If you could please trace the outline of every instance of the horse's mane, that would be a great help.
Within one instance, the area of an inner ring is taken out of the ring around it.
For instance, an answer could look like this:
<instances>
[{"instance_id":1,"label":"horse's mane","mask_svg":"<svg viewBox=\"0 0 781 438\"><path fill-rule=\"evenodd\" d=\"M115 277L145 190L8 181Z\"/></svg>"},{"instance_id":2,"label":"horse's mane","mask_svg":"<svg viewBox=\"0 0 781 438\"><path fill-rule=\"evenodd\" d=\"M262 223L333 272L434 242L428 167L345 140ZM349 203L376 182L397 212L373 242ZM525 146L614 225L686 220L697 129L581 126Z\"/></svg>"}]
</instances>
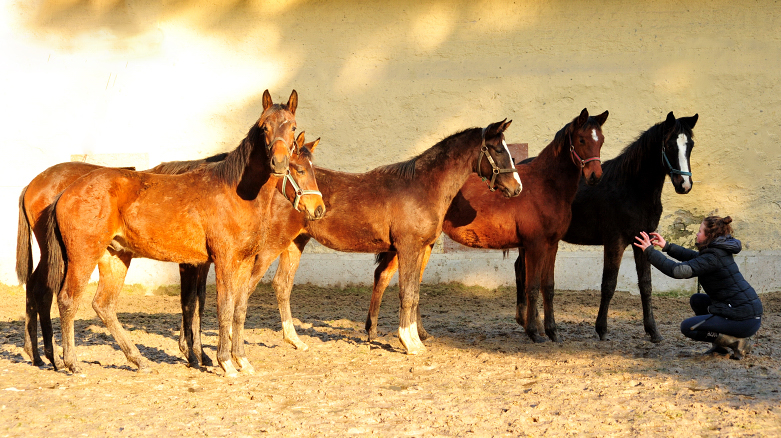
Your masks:
<instances>
[{"instance_id":1,"label":"horse's mane","mask_svg":"<svg viewBox=\"0 0 781 438\"><path fill-rule=\"evenodd\" d=\"M450 150L450 146L453 141L467 132L473 130L482 128L469 128L451 135L440 141L436 144L418 155L406 161L391 164L379 167L375 170L378 172L397 176L401 179L410 180L414 178L418 161L423 165L431 163L440 163L447 159Z\"/></svg>"},{"instance_id":2,"label":"horse's mane","mask_svg":"<svg viewBox=\"0 0 781 438\"><path fill-rule=\"evenodd\" d=\"M195 169L209 163L214 163L222 161L226 158L228 154L226 151L203 159L184 161L178 161L164 162L144 172L159 174L165 174L174 175L184 173Z\"/></svg>"},{"instance_id":3,"label":"horse's mane","mask_svg":"<svg viewBox=\"0 0 781 438\"><path fill-rule=\"evenodd\" d=\"M250 129L247 135L237 148L227 154L222 161L216 163L212 168L215 175L218 179L229 185L234 185L238 184L242 177L245 169L256 146L265 146L265 141L262 135L262 131L260 127L265 119L279 111L288 109L286 104L274 104L264 111L260 118Z\"/></svg>"},{"instance_id":4,"label":"horse's mane","mask_svg":"<svg viewBox=\"0 0 781 438\"><path fill-rule=\"evenodd\" d=\"M611 181L624 181L632 178L640 172L644 165L644 161L658 159L661 166L661 149L663 145L662 130L663 121L656 124L638 136L639 137L623 149L619 155L603 164L603 179ZM690 137L692 132L676 119L673 132L686 132Z\"/></svg>"}]
</instances>

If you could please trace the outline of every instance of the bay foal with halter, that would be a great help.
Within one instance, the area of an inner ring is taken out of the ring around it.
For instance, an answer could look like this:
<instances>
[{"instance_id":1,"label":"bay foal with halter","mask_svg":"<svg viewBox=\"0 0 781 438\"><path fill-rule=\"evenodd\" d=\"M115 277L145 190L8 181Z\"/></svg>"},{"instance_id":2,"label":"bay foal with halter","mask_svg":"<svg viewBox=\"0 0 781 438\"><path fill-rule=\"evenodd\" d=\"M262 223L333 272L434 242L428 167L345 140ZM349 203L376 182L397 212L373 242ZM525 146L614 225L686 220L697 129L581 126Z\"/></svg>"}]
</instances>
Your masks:
<instances>
[{"instance_id":1,"label":"bay foal with halter","mask_svg":"<svg viewBox=\"0 0 781 438\"><path fill-rule=\"evenodd\" d=\"M275 213L273 199L279 178L291 167L287 157L285 170L275 167L271 157L289 155L294 145L295 118L293 109L283 105L273 105L266 109L238 148L228 154L223 160L180 175L161 175L106 168L95 170L67 187L54 203L47 230L47 242L49 253L49 288L57 289L63 335L64 364L74 373L78 368L75 352L73 322L81 293L95 265L99 265L101 280L92 306L104 322L129 360L143 370L148 366L116 318L115 306L130 260L135 256L180 263L199 264L214 261L217 281L219 331L218 362L228 377L237 375L232 358L242 371L253 372L244 352L243 330L248 296L256 285L251 283L255 256L267 241L275 239ZM319 198L312 206L307 203L308 212L314 217L324 214L324 206Z\"/></svg>"},{"instance_id":2,"label":"bay foal with halter","mask_svg":"<svg viewBox=\"0 0 781 438\"><path fill-rule=\"evenodd\" d=\"M524 184L524 190L518 197L504 201L483 190L479 179L470 177L453 200L444 219L443 231L455 241L470 247L497 249L519 248L518 265L523 263L526 269L516 270L517 301L515 318L534 342L541 342L545 340L538 332L539 320L537 306L538 290L542 290L545 318L545 332L551 340L558 340L553 309L554 279L554 266L559 240L564 236L571 218L570 206L575 196L581 174L589 184L596 184L601 179L600 151L604 141L601 128L608 116L608 112L591 117L585 108L581 114L557 132L554 139L532 163L517 166L518 174ZM379 264L375 271L374 287L366 327L370 340L376 336L377 319L383 294L397 268L396 253L386 252L377 256ZM417 308L418 330L423 337L427 336Z\"/></svg>"},{"instance_id":3,"label":"bay foal with halter","mask_svg":"<svg viewBox=\"0 0 781 438\"><path fill-rule=\"evenodd\" d=\"M419 299L419 278L429 247L441 233L443 218L453 198L471 173L492 180L491 189L500 189L506 198L519 195L522 188L503 134L512 122L504 120L482 128L471 128L448 137L409 161L383 166L362 174L354 174L316 168L317 178L327 209L326 217L316 222L306 221L306 229L280 257L279 267L272 283L277 295L283 326L284 339L299 348L307 348L294 331L289 304L289 299L302 251L311 237L328 247L345 252L372 252L393 251L398 253L400 282L399 338L407 354L417 354L426 350L419 337L414 313Z\"/></svg>"},{"instance_id":4,"label":"bay foal with halter","mask_svg":"<svg viewBox=\"0 0 781 438\"><path fill-rule=\"evenodd\" d=\"M600 340L605 340L607 333L607 316L609 305L616 288L618 272L624 251L642 231L649 233L656 230L663 210L661 198L665 180L668 174L677 194L687 194L693 187L690 159L694 144L692 132L699 116L677 118L670 112L664 121L655 125L642 134L616 157L603 163L603 180L599 185L591 186L581 183L572 206L573 219L563 240L577 245L604 245L604 263L601 287L601 301L595 327ZM656 326L651 303L652 289L650 264L642 251L632 245L643 311L643 325L652 342L659 342L663 339Z\"/></svg>"},{"instance_id":5,"label":"bay foal with halter","mask_svg":"<svg viewBox=\"0 0 781 438\"><path fill-rule=\"evenodd\" d=\"M50 207L58 195L67 187L79 178L103 166L80 162L68 162L55 165L38 174L23 190L19 200L19 219L17 239L16 269L19 283L26 285L26 313L24 350L36 366L43 365L37 346L37 321L40 316L45 355L57 370L65 367L59 357L54 355L53 334L50 313L53 296L53 291L47 286L48 266L48 250L46 244L46 227L50 213ZM204 164L224 160L228 153L222 153L205 159L164 163L143 172L166 174L180 174L197 168ZM290 150L276 149L267 164L278 171L287 172ZM35 235L41 255L38 265L32 270L31 234ZM262 97L263 112L274 106L269 90L265 90ZM293 89L286 106L294 115L297 105L297 92Z\"/></svg>"}]
</instances>

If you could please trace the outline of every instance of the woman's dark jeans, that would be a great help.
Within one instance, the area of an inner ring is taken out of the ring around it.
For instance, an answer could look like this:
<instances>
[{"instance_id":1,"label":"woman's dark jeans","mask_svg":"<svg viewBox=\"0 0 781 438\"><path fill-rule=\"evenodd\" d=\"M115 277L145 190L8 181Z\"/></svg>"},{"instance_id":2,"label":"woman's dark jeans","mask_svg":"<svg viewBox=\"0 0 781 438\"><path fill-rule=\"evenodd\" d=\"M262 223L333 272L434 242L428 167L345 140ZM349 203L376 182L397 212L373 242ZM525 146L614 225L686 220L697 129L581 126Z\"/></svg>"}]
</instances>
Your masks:
<instances>
[{"instance_id":1,"label":"woman's dark jeans","mask_svg":"<svg viewBox=\"0 0 781 438\"><path fill-rule=\"evenodd\" d=\"M761 318L740 321L730 320L726 318L708 313L708 307L712 302L708 295L699 293L691 296L690 301L690 305L694 312L697 316L686 319L681 324L681 332L687 337L697 341L708 342L712 342L721 334L742 338L750 337L758 331L761 325Z\"/></svg>"}]
</instances>

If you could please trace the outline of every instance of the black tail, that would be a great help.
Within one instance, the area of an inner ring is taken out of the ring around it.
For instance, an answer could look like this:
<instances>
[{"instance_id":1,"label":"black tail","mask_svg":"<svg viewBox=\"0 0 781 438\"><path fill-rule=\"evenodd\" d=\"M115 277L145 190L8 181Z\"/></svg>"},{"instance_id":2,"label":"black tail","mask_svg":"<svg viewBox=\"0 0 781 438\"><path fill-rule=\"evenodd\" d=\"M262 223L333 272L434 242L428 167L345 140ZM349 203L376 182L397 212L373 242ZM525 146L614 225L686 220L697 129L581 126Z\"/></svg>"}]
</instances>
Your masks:
<instances>
[{"instance_id":1,"label":"black tail","mask_svg":"<svg viewBox=\"0 0 781 438\"><path fill-rule=\"evenodd\" d=\"M19 211L17 239L16 258L16 271L18 280L20 285L27 284L32 273L32 258L31 235L31 227L26 215L26 211L24 207L24 198L26 193L27 187L22 190L19 200Z\"/></svg>"},{"instance_id":2,"label":"black tail","mask_svg":"<svg viewBox=\"0 0 781 438\"><path fill-rule=\"evenodd\" d=\"M54 291L56 295L59 294L67 268L67 258L64 252L64 246L58 224L56 213L56 206L60 198L59 194L50 206L49 218L47 224L47 230L46 243L48 251L48 273L47 284L50 290Z\"/></svg>"}]
</instances>

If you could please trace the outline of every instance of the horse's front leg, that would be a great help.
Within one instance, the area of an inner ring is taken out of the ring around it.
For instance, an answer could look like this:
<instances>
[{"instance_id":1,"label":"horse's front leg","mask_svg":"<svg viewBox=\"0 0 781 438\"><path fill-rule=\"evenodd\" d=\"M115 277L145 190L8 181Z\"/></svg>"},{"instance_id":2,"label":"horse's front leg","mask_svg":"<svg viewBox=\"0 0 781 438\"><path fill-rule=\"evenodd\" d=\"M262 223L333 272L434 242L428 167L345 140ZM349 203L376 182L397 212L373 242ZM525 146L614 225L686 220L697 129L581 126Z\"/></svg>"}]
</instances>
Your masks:
<instances>
[{"instance_id":1,"label":"horse's front leg","mask_svg":"<svg viewBox=\"0 0 781 438\"><path fill-rule=\"evenodd\" d=\"M417 328L418 334L421 340L425 340L431 338L431 337L425 329L423 325L419 300L415 310L417 323ZM420 270L420 277L419 282L422 283L422 280L425 269L430 258L431 252L433 248L433 245L429 245L431 246L426 247L423 259Z\"/></svg>"},{"instance_id":2,"label":"horse's front leg","mask_svg":"<svg viewBox=\"0 0 781 438\"><path fill-rule=\"evenodd\" d=\"M253 258L242 261L236 274L237 280L235 284L236 296L232 320L231 347L231 356L242 373L254 374L254 369L246 356L244 345L244 329L248 305L248 300L271 263L278 254L274 252L262 251Z\"/></svg>"},{"instance_id":3,"label":"horse's front leg","mask_svg":"<svg viewBox=\"0 0 781 438\"><path fill-rule=\"evenodd\" d=\"M149 371L149 363L142 355L120 323L116 315L116 306L132 256L126 253L116 253L106 249L98 264L100 279L96 293L93 299L92 306L96 313L107 327L129 361L137 366L140 373Z\"/></svg>"},{"instance_id":4,"label":"horse's front leg","mask_svg":"<svg viewBox=\"0 0 781 438\"><path fill-rule=\"evenodd\" d=\"M526 276L525 255L525 251L523 247L518 247L519 254L514 264L516 288L516 322L521 326L525 328L526 324L527 300L526 295Z\"/></svg>"},{"instance_id":5,"label":"horse's front leg","mask_svg":"<svg viewBox=\"0 0 781 438\"><path fill-rule=\"evenodd\" d=\"M399 321L399 338L407 353L412 355L425 352L426 348L420 339L417 327L417 319L414 313L419 301L420 274L426 248L420 248L410 244L404 245L401 241L398 245L399 268L400 304Z\"/></svg>"},{"instance_id":6,"label":"horse's front leg","mask_svg":"<svg viewBox=\"0 0 781 438\"><path fill-rule=\"evenodd\" d=\"M557 325L555 321L553 302L555 291L555 281L554 277L555 269L555 263L558 246L553 244L549 249L544 259L541 272L541 289L543 298L544 318L544 326L546 335L554 342L561 342L562 340L558 334Z\"/></svg>"},{"instance_id":7,"label":"horse's front leg","mask_svg":"<svg viewBox=\"0 0 781 438\"><path fill-rule=\"evenodd\" d=\"M232 339L234 343L241 333L232 333L235 309L238 296L241 290L239 285L246 284L250 278L253 259L241 261L232 260L228 257L217 257L214 261L215 267L217 296L218 332L217 361L227 377L235 377L239 374L232 361Z\"/></svg>"},{"instance_id":8,"label":"horse's front leg","mask_svg":"<svg viewBox=\"0 0 781 438\"><path fill-rule=\"evenodd\" d=\"M661 342L663 338L656 325L651 301L652 299L652 291L651 268L650 264L644 252L633 245L634 257L638 279L638 284L640 292L643 311L643 322L645 331L650 337L652 342L657 343Z\"/></svg>"},{"instance_id":9,"label":"horse's front leg","mask_svg":"<svg viewBox=\"0 0 781 438\"><path fill-rule=\"evenodd\" d=\"M610 303L614 295L617 284L617 279L622 258L626 245L619 241L617 242L605 242L603 260L604 258L603 272L601 286L601 292L600 305L595 325L595 329L598 335L600 340L607 340L608 327L607 326L607 318Z\"/></svg>"},{"instance_id":10,"label":"horse's front leg","mask_svg":"<svg viewBox=\"0 0 781 438\"><path fill-rule=\"evenodd\" d=\"M308 349L308 345L299 339L292 321L292 314L290 308L290 296L292 291L295 274L299 266L302 253L310 238L307 236L303 235L296 238L280 256L277 271L272 282L272 286L276 294L282 325L284 341L291 344L296 348L304 351Z\"/></svg>"}]
</instances>

